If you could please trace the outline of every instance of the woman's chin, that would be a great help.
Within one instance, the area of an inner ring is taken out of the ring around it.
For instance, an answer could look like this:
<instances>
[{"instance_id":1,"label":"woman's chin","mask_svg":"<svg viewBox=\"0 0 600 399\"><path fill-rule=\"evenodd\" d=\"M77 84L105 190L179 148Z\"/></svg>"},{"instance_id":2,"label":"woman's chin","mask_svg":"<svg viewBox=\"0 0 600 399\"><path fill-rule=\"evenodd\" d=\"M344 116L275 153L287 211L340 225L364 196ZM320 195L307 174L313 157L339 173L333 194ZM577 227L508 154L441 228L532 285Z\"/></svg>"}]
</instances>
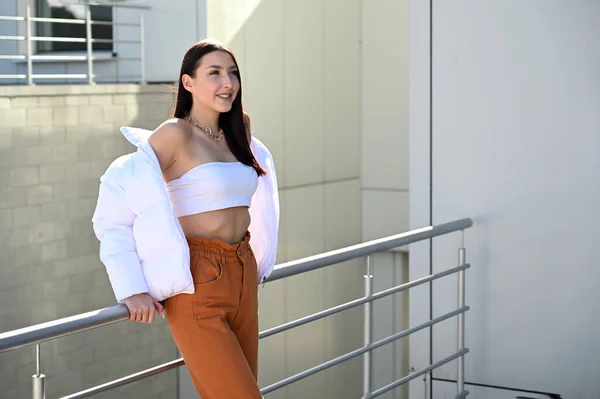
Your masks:
<instances>
[{"instance_id":1,"label":"woman's chin","mask_svg":"<svg viewBox=\"0 0 600 399\"><path fill-rule=\"evenodd\" d=\"M219 104L214 106L214 110L220 113L226 113L232 110L232 104L226 105Z\"/></svg>"}]
</instances>

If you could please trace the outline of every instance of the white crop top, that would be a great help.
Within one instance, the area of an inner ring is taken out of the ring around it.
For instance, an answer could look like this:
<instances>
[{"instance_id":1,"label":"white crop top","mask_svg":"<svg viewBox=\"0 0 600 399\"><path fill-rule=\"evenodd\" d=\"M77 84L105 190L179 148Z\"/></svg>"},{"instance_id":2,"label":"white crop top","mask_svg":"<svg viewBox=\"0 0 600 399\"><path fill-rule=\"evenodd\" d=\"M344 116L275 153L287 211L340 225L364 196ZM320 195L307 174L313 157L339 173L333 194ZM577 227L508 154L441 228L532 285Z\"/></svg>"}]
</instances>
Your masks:
<instances>
[{"instance_id":1,"label":"white crop top","mask_svg":"<svg viewBox=\"0 0 600 399\"><path fill-rule=\"evenodd\" d=\"M252 198L257 188L258 182L258 176L254 168L239 162L209 162L194 167L180 177L171 181L166 184L175 214L179 217L238 206L245 206L250 207Z\"/></svg>"}]
</instances>

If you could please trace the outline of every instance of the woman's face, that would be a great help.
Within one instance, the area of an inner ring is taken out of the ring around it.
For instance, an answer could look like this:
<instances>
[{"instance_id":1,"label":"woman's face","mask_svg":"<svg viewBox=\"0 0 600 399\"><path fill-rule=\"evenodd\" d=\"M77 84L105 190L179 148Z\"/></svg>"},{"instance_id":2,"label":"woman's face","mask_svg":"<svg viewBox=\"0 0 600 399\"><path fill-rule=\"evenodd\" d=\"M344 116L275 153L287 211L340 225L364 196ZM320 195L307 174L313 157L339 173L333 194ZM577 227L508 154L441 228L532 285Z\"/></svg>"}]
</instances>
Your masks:
<instances>
[{"instance_id":1,"label":"woman's face","mask_svg":"<svg viewBox=\"0 0 600 399\"><path fill-rule=\"evenodd\" d=\"M204 109L210 110L221 113L229 112L240 88L240 84L237 74L239 73L230 54L222 51L214 51L203 56L192 77L186 74L182 78L185 88L192 93L194 103Z\"/></svg>"}]
</instances>

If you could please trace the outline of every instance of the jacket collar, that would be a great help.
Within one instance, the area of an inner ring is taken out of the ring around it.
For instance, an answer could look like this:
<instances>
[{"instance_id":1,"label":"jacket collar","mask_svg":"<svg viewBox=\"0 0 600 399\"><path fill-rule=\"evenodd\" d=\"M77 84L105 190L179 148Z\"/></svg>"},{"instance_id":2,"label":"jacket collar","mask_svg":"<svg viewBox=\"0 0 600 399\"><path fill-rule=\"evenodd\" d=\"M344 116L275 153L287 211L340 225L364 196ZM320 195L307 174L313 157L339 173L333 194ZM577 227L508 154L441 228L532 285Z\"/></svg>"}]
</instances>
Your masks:
<instances>
[{"instance_id":1,"label":"jacket collar","mask_svg":"<svg viewBox=\"0 0 600 399\"><path fill-rule=\"evenodd\" d=\"M141 144L147 142L149 137L152 133L152 131L140 128L124 126L120 128L121 132L130 143L137 147Z\"/></svg>"},{"instance_id":2,"label":"jacket collar","mask_svg":"<svg viewBox=\"0 0 600 399\"><path fill-rule=\"evenodd\" d=\"M152 133L152 131L140 128L123 126L120 129L121 132L129 142L138 148L137 152L142 154L150 160L157 169L159 171L161 171L160 164L157 156L152 146L148 141L148 139Z\"/></svg>"}]
</instances>

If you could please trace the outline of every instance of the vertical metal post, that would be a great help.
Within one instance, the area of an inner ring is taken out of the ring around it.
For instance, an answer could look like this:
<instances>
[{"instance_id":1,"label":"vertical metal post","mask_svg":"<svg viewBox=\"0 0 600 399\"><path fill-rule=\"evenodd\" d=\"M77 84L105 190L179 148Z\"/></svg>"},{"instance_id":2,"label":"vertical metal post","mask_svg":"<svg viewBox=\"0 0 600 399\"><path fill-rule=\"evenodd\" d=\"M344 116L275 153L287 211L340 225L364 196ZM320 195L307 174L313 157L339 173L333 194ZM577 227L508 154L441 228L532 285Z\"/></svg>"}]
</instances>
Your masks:
<instances>
[{"instance_id":1,"label":"vertical metal post","mask_svg":"<svg viewBox=\"0 0 600 399\"><path fill-rule=\"evenodd\" d=\"M27 71L27 81L28 85L33 85L32 59L32 52L33 54L32 45L32 37L31 14L31 8L28 3L26 11L26 36L27 34L26 43L26 49Z\"/></svg>"},{"instance_id":2,"label":"vertical metal post","mask_svg":"<svg viewBox=\"0 0 600 399\"><path fill-rule=\"evenodd\" d=\"M45 399L45 382L44 384L45 375L41 374L40 344L36 344L36 373L32 377L32 381L33 385L32 394L33 399Z\"/></svg>"},{"instance_id":3,"label":"vertical metal post","mask_svg":"<svg viewBox=\"0 0 600 399\"><path fill-rule=\"evenodd\" d=\"M92 32L92 28L91 9L89 3L86 7L86 33L87 55L87 69L88 85L94 85L93 74L93 53Z\"/></svg>"},{"instance_id":4,"label":"vertical metal post","mask_svg":"<svg viewBox=\"0 0 600 399\"><path fill-rule=\"evenodd\" d=\"M365 352L363 356L363 399L368 399L371 397L372 385L372 353L371 350ZM364 346L366 347L372 345L373 319L373 314L372 310L373 304L372 299L365 303L364 314ZM365 298L372 298L373 288L373 275L371 275L370 264L370 254L367 258L367 274L364 276L365 280Z\"/></svg>"},{"instance_id":5,"label":"vertical metal post","mask_svg":"<svg viewBox=\"0 0 600 399\"><path fill-rule=\"evenodd\" d=\"M145 34L144 27L144 18L143 11L140 11L140 22L139 20L140 27L140 69L141 67L140 76L140 81L141 85L146 84L145 67L145 42L144 38Z\"/></svg>"},{"instance_id":6,"label":"vertical metal post","mask_svg":"<svg viewBox=\"0 0 600 399\"><path fill-rule=\"evenodd\" d=\"M465 347L465 324L464 313L460 313L457 317L457 324L458 351L462 351ZM457 359L457 395L463 394L464 389L464 354ZM465 270L461 270L458 274L458 307L459 309L465 306ZM464 247L464 230L463 233L463 241L462 246L459 250L458 255L458 260L459 266L466 265L466 251Z\"/></svg>"},{"instance_id":7,"label":"vertical metal post","mask_svg":"<svg viewBox=\"0 0 600 399\"><path fill-rule=\"evenodd\" d=\"M113 58L120 53L120 49L118 41L122 35L122 30L118 27L120 21L119 14L119 7L111 7L111 9L113 20ZM120 62L118 58L116 58L115 63L116 76L115 79L117 84L121 83L120 80Z\"/></svg>"}]
</instances>

